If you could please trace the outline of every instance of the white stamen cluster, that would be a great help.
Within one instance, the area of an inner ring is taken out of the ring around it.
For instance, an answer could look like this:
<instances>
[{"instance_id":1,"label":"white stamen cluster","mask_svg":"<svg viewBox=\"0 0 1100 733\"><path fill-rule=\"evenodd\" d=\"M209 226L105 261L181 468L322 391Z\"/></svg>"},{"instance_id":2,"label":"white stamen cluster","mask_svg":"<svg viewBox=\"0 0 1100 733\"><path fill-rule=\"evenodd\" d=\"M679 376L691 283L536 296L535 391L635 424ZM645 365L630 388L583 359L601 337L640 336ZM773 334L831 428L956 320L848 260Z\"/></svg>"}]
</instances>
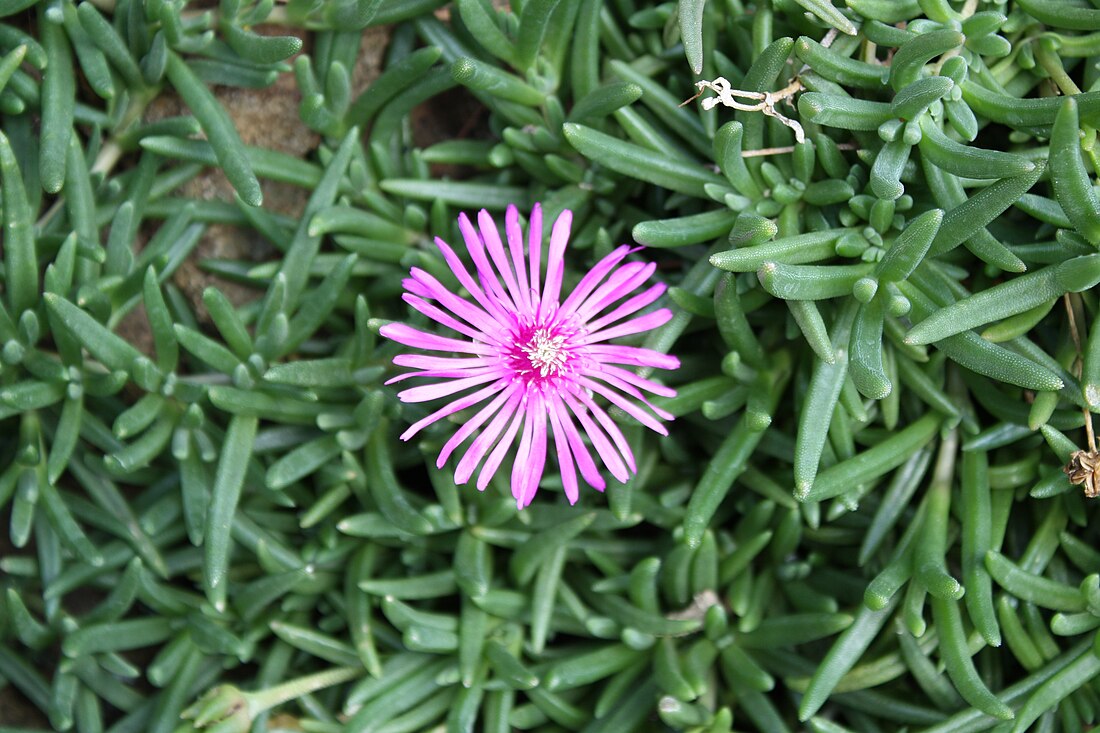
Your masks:
<instances>
[{"instance_id":1,"label":"white stamen cluster","mask_svg":"<svg viewBox=\"0 0 1100 733\"><path fill-rule=\"evenodd\" d=\"M565 367L567 356L563 348L566 338L563 334L552 336L545 330L537 330L528 342L520 347L527 356L533 368L538 371L541 377L547 377L552 373L556 374L561 372Z\"/></svg>"}]
</instances>

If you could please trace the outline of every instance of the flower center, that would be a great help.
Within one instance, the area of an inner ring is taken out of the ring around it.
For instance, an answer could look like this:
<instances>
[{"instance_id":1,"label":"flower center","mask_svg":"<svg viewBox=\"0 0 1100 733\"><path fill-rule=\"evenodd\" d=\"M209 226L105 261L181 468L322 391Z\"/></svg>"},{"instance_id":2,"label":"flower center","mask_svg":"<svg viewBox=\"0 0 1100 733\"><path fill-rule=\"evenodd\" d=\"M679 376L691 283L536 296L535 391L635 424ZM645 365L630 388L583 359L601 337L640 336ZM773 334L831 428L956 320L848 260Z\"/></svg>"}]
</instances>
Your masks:
<instances>
[{"instance_id":1,"label":"flower center","mask_svg":"<svg viewBox=\"0 0 1100 733\"><path fill-rule=\"evenodd\" d=\"M530 366L530 370L537 372L542 378L559 374L564 370L568 357L565 348L566 336L561 334L554 335L545 329L539 329L534 332L526 343L519 345L520 350L525 354Z\"/></svg>"}]
</instances>

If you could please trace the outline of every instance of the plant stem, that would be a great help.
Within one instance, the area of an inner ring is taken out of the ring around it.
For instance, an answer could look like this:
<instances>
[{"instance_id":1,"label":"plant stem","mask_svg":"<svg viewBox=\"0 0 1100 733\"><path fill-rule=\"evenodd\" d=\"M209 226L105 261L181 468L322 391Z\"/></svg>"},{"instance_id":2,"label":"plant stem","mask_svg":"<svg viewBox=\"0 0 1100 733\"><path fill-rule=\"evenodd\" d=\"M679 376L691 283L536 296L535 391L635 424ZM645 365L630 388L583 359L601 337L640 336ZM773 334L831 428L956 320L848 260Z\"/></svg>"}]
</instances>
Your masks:
<instances>
[{"instance_id":1,"label":"plant stem","mask_svg":"<svg viewBox=\"0 0 1100 733\"><path fill-rule=\"evenodd\" d=\"M254 716L283 703L330 686L355 679L364 673L364 669L353 667L338 667L295 679L259 692L246 693L251 715Z\"/></svg>"}]
</instances>

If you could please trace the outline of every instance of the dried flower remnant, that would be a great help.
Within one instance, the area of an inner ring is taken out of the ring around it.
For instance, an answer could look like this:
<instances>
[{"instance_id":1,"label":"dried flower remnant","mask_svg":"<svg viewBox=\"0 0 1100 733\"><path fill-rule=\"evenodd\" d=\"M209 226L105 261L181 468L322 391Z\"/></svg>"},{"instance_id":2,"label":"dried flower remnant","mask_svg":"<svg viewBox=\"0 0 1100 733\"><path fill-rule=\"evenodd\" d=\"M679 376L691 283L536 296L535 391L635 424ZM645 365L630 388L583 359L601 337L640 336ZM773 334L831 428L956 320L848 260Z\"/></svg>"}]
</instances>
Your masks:
<instances>
[{"instance_id":1,"label":"dried flower remnant","mask_svg":"<svg viewBox=\"0 0 1100 733\"><path fill-rule=\"evenodd\" d=\"M1089 498L1095 498L1100 495L1100 486L1098 486L1097 471L1100 466L1100 454L1095 451L1078 450L1071 454L1068 463L1063 467L1063 471L1069 479L1070 483L1074 485L1083 485L1085 496Z\"/></svg>"},{"instance_id":2,"label":"dried flower remnant","mask_svg":"<svg viewBox=\"0 0 1100 733\"><path fill-rule=\"evenodd\" d=\"M800 123L783 115L775 106L785 100L789 105L793 96L804 88L801 81L796 78L781 90L774 92L757 92L734 89L728 80L723 77L718 77L712 81L702 80L695 83L699 91L692 99L698 98L706 89L712 91L718 96L702 99L701 104L706 111L720 104L737 110L749 112L760 112L776 119L794 132L797 142L801 143L805 141L805 133ZM751 100L751 103L741 101L737 98Z\"/></svg>"},{"instance_id":3,"label":"dried flower remnant","mask_svg":"<svg viewBox=\"0 0 1100 733\"><path fill-rule=\"evenodd\" d=\"M666 286L659 282L632 296L653 275L655 264L625 261L640 248L622 245L598 262L563 300L561 291L572 213L565 210L553 224L543 275L542 211L537 204L531 213L526 248L518 210L510 205L505 216L506 243L502 241L493 218L483 209L477 217L477 229L464 213L458 224L476 271L473 278L450 245L436 237L442 256L472 300L457 296L426 271L413 267L402 298L416 310L466 339L430 334L396 322L382 327L381 335L408 347L462 356L400 354L393 363L418 370L391 378L390 384L413 376L437 380L399 392L399 400L411 403L454 397L449 403L412 425L400 438L406 441L426 426L470 407L481 406L478 412L460 426L438 455L437 466L442 467L457 447L483 427L458 463L454 481L464 485L481 463L476 486L484 489L519 435L511 477L512 492L520 509L530 504L544 475L548 438L552 437L565 492L571 504L578 499L577 470L586 483L600 491L606 488L597 461L622 483L636 470L633 454L619 427L593 398L600 397L658 433L668 434L661 422L673 416L649 402L644 393L672 397L676 391L639 376L626 367L678 368L677 358L645 348L607 343L612 339L648 331L667 323L672 313L664 308L636 315L663 295Z\"/></svg>"}]
</instances>

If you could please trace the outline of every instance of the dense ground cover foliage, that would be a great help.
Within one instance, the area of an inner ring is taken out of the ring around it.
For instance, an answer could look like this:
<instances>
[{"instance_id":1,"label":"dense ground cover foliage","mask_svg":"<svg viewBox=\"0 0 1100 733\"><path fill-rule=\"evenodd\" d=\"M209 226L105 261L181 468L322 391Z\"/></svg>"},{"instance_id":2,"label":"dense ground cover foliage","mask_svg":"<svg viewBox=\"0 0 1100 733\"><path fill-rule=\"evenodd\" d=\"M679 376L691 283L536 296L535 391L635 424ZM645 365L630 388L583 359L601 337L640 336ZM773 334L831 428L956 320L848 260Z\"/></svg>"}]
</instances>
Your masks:
<instances>
[{"instance_id":1,"label":"dense ground cover foliage","mask_svg":"<svg viewBox=\"0 0 1100 733\"><path fill-rule=\"evenodd\" d=\"M1075 0L684 0L654 4L637 0L303 0L188 4L181 0L0 0L0 201L4 226L0 345L0 727L89 731L692 731L1080 730L1100 717L1095 641L1100 623L1100 571L1087 410L1100 406L1100 205L1093 185L1100 100L1100 8ZM636 474L569 503L552 455L535 499L518 511L508 471L495 472L484 490L454 484L457 459L437 468L439 451L471 411L434 421L407 443L398 437L435 408L397 400L394 323L445 332L399 298L411 267L458 294L464 289L431 239L461 242L458 213L530 211L541 201L543 238L563 210L573 214L563 293L624 242L646 245L623 261L653 262L671 320L621 343L678 358L679 369L637 371L677 392L652 401L676 419L661 437L620 409L609 409L636 459ZM275 119L288 89L297 96L293 134ZM381 72L364 81L363 58L381 56ZM246 122L238 101L259 100Z\"/></svg>"}]
</instances>

